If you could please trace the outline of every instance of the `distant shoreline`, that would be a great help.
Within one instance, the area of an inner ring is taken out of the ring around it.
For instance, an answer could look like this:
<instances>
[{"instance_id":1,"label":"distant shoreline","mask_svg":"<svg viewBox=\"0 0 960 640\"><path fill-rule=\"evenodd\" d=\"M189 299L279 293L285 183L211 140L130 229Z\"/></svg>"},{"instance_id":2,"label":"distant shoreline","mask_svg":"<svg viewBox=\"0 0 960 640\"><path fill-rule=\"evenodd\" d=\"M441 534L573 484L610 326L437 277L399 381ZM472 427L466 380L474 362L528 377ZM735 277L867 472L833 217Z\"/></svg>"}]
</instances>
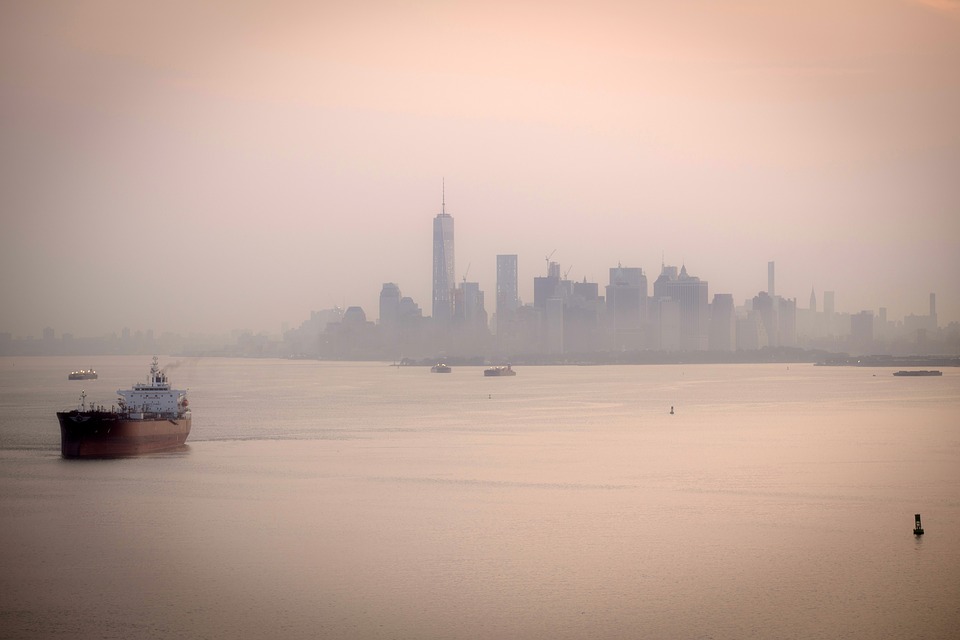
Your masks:
<instances>
[{"instance_id":1,"label":"distant shoreline","mask_svg":"<svg viewBox=\"0 0 960 640\"><path fill-rule=\"evenodd\" d=\"M791 364L809 364L817 366L904 367L960 367L960 356L943 355L909 356L874 355L860 356L793 349L771 349L767 350L724 352L659 352L653 351L618 353L557 355L521 355L499 359L494 358L472 357L424 358L420 359L404 358L391 364L398 366L432 366L441 361L451 366L485 366L496 364L559 366L641 365L712 364L761 364L768 363Z\"/></svg>"},{"instance_id":2,"label":"distant shoreline","mask_svg":"<svg viewBox=\"0 0 960 640\"><path fill-rule=\"evenodd\" d=\"M841 353L780 347L746 351L722 352L684 352L644 351L579 354L528 354L473 356L441 356L390 359L385 357L351 358L333 358L302 354L290 356L280 356L272 354L254 355L215 351L182 351L170 353L170 357L189 358L224 358L269 359L329 362L360 362L383 363L389 366L404 367L431 367L441 362L451 366L472 366L479 367L507 364L518 366L586 366L623 365L734 364L805 364L828 367L885 367L894 368L917 367L960 367L960 355L925 355L921 356L867 355L853 356ZM57 357L65 358L76 357L69 354L48 355L44 354L3 354L5 358ZM100 355L106 357L121 355L132 356L145 354L104 354L84 354L87 359Z\"/></svg>"}]
</instances>

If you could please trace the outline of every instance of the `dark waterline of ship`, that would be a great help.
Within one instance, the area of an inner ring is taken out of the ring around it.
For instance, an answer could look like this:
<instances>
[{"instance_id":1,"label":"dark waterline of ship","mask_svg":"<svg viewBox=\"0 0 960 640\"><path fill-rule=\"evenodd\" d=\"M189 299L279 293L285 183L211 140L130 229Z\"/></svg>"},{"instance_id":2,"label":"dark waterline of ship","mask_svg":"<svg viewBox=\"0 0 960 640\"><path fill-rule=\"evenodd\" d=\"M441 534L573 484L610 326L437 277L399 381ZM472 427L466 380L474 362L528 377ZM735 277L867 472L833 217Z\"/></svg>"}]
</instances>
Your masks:
<instances>
[{"instance_id":1,"label":"dark waterline of ship","mask_svg":"<svg viewBox=\"0 0 960 640\"><path fill-rule=\"evenodd\" d=\"M141 638L204 637L371 638L947 638L959 627L960 541L960 371L913 383L892 377L889 369L778 364L563 367L526 367L506 384L486 382L478 367L457 367L442 377L422 368L373 364L211 359L173 361L177 385L189 390L195 417L189 442L181 451L116 460L63 460L54 410L75 403L78 383L66 381L67 358L0 358L0 627L3 637ZM87 394L100 403L143 373L143 357L95 358L99 379ZM916 513L923 514L924 536L912 535Z\"/></svg>"}]
</instances>

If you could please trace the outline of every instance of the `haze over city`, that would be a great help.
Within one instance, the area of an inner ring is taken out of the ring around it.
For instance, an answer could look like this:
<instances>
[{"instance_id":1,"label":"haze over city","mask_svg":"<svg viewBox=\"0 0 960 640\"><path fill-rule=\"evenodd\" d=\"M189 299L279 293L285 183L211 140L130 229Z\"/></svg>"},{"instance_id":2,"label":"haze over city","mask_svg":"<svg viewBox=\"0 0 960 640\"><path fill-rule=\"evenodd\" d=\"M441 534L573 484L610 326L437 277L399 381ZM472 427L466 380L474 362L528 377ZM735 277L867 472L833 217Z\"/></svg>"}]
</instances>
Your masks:
<instances>
[{"instance_id":1,"label":"haze over city","mask_svg":"<svg viewBox=\"0 0 960 640\"><path fill-rule=\"evenodd\" d=\"M446 211L456 218L456 276L481 283L492 313L496 254L518 254L520 298L532 302L532 277L545 274L547 254L573 279L606 283L610 266L642 267L652 282L662 261L683 266L740 302L767 288L767 261L777 261L777 292L805 304L810 292L835 291L838 311L887 308L890 319L927 311L929 293L936 292L940 325L960 319L960 3L948 0L835 2L582 2L142 3L83 2L5 3L0 9L0 170L0 332L37 336L45 325L82 336L130 328L180 332L277 331L284 322L295 326L316 309L357 305L375 319L381 283L393 282L430 313L432 227L445 181Z\"/></svg>"}]
</instances>

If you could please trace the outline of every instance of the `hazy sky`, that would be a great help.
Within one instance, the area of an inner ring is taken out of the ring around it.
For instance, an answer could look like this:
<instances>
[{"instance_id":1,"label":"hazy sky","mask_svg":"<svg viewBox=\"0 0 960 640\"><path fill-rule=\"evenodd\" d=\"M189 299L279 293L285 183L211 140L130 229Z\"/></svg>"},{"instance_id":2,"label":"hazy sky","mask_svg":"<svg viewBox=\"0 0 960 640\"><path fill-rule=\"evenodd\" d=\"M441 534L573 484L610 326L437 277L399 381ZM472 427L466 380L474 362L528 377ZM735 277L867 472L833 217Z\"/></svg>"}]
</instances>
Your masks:
<instances>
[{"instance_id":1,"label":"hazy sky","mask_svg":"<svg viewBox=\"0 0 960 640\"><path fill-rule=\"evenodd\" d=\"M928 293L937 292L940 321L960 320L960 7L956 0L911 0L483 2L178 2L8 2L0 5L0 331L38 336L43 326L84 336L130 329L217 332L238 328L276 332L284 321L295 327L315 309L358 304L375 320L381 283L393 280L430 314L432 218L440 211L442 178L446 180L446 210L456 218L456 276L479 282L494 312L496 253L519 254L521 297L532 303L532 277L544 274L549 252L569 277L605 283L611 265L642 266L652 284L664 259L710 282L710 293L733 293L738 303L766 288L767 260L777 263L777 292L806 307L811 289L836 291L838 311L887 308L890 318L927 313Z\"/></svg>"}]
</instances>

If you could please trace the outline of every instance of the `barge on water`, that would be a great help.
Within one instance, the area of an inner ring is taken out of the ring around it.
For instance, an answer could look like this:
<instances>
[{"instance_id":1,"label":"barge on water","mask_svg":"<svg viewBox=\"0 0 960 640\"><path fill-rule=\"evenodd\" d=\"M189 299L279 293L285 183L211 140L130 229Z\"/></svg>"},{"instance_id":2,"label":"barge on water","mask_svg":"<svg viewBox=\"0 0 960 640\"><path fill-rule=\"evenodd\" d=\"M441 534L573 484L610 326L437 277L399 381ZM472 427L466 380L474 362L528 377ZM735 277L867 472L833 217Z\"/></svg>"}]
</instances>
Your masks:
<instances>
[{"instance_id":1,"label":"barge on water","mask_svg":"<svg viewBox=\"0 0 960 640\"><path fill-rule=\"evenodd\" d=\"M894 376L910 377L923 376L942 376L942 372L938 370L901 370L893 373Z\"/></svg>"}]
</instances>

